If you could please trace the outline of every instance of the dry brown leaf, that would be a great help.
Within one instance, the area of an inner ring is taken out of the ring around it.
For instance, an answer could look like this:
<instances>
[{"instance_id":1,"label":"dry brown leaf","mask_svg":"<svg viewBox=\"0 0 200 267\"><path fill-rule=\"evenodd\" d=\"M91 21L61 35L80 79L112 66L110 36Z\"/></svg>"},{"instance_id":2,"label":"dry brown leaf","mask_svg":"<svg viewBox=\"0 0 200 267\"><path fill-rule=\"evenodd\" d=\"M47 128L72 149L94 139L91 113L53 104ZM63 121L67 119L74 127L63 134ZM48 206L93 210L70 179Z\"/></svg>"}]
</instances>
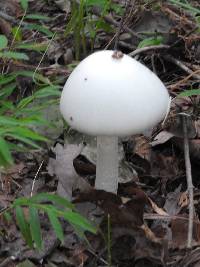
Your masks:
<instances>
[{"instance_id":1,"label":"dry brown leaf","mask_svg":"<svg viewBox=\"0 0 200 267\"><path fill-rule=\"evenodd\" d=\"M135 139L135 147L134 152L140 156L141 157L149 161L150 159L151 151L151 147L147 138L143 136L137 136Z\"/></svg>"},{"instance_id":2,"label":"dry brown leaf","mask_svg":"<svg viewBox=\"0 0 200 267\"><path fill-rule=\"evenodd\" d=\"M183 192L181 195L178 203L181 208L186 207L188 206L189 202L188 196L187 192Z\"/></svg>"},{"instance_id":3,"label":"dry brown leaf","mask_svg":"<svg viewBox=\"0 0 200 267\"><path fill-rule=\"evenodd\" d=\"M152 208L156 213L160 215L169 216L169 214L162 209L163 208L158 207L156 203L154 202L149 198L148 198L151 204Z\"/></svg>"}]
</instances>

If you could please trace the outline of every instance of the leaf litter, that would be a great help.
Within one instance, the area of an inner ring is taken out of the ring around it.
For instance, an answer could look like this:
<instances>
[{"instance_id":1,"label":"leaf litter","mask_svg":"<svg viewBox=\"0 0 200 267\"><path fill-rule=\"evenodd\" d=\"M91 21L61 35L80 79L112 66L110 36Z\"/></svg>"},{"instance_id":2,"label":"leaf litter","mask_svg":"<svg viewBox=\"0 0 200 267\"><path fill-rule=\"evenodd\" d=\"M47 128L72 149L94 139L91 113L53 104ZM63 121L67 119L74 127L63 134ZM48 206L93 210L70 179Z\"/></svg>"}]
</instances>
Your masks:
<instances>
[{"instance_id":1,"label":"leaf litter","mask_svg":"<svg viewBox=\"0 0 200 267\"><path fill-rule=\"evenodd\" d=\"M166 1L158 6L150 1L134 1L132 8L120 37L119 45L121 50L126 53L130 53L137 48L142 39L149 39L145 32L152 32L151 41L156 39L158 35L162 35L162 44L170 46L167 50L151 50L137 54L137 58L152 69L164 81L173 97L172 108L165 124L149 131L145 136L132 137L122 140L123 147L122 160L122 178L117 195L102 191L93 189L95 174L95 159L89 155L95 152L88 146L90 152L84 152L84 146L76 142L63 145L63 140L55 139L56 145L49 151L45 150L32 157L27 153L25 157L16 155L18 161L11 171L1 175L1 182L0 201L1 209L6 209L16 196L30 196L32 183L41 162L44 158L44 163L38 176L34 193L47 191L56 192L70 200L76 205L79 212L97 224L99 228L97 235L86 233L90 246L75 235L73 230L68 224L64 224L65 239L62 245L58 241L49 224L47 218L41 214L45 248L41 253L29 250L22 239L16 226L1 216L0 221L1 230L0 241L0 266L31 266L74 266L93 267L108 266L109 252L111 257L113 266L125 267L134 266L140 267L149 266L156 267L168 266L195 267L200 265L199 234L200 195L199 190L199 153L200 149L199 132L199 96L179 96L184 91L190 88L199 89L199 34L195 29L198 25L191 13L170 1ZM69 64L74 63L74 50L72 38L65 38L65 40L54 40L45 63L47 67L43 72L44 75L61 75L60 79L64 82L71 69ZM195 216L193 224L193 247L188 251L187 246L188 220L188 210L189 204L183 154L183 134L180 116L182 112L188 114L187 128L188 132L194 189L194 200ZM65 29L68 17L71 10L70 1L56 1L46 5L40 1L30 1L32 10L39 12L43 11L51 16L56 13L58 17L48 24L54 30ZM22 12L18 2L10 0L0 4L0 10L7 10L8 14L17 20ZM100 49L105 47L110 41L114 33L100 29L94 47ZM8 38L11 31L13 22L0 17L0 29ZM104 19L116 27L119 17L112 9ZM18 82L21 88L25 85L31 88L30 82L19 77ZM53 138L57 137L62 131L58 125ZM199 8L199 1L191 1L192 7ZM37 57L31 57L31 64L37 64ZM123 6L123 1L112 1L119 4ZM110 234L112 243L107 242ZM98 10L92 15L98 17ZM107 230L110 222L110 232ZM125 165L128 170L126 176ZM62 125L56 115L56 119Z\"/></svg>"}]
</instances>

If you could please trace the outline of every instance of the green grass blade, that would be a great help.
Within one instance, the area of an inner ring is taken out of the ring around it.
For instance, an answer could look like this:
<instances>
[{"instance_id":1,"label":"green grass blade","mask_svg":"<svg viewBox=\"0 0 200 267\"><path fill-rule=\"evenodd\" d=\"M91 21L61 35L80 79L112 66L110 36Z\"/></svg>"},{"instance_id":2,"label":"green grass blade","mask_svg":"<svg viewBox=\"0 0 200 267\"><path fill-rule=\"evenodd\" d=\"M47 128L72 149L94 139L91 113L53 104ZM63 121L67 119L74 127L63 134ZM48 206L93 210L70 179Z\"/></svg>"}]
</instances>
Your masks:
<instances>
[{"instance_id":1,"label":"green grass blade","mask_svg":"<svg viewBox=\"0 0 200 267\"><path fill-rule=\"evenodd\" d=\"M5 52L0 52L0 57L8 59L23 60L29 60L29 57L24 53L15 52L11 51L3 51Z\"/></svg>"},{"instance_id":2,"label":"green grass blade","mask_svg":"<svg viewBox=\"0 0 200 267\"><path fill-rule=\"evenodd\" d=\"M56 235L61 242L63 242L64 238L64 235L62 227L60 222L56 215L53 211L49 209L47 212L50 222L54 230Z\"/></svg>"},{"instance_id":3,"label":"green grass blade","mask_svg":"<svg viewBox=\"0 0 200 267\"><path fill-rule=\"evenodd\" d=\"M32 239L29 225L26 220L24 214L23 209L19 206L17 206L16 209L16 217L17 223L19 227L22 234L22 235L29 246L31 248L33 248L33 243Z\"/></svg>"},{"instance_id":4,"label":"green grass blade","mask_svg":"<svg viewBox=\"0 0 200 267\"><path fill-rule=\"evenodd\" d=\"M8 145L6 141L0 136L0 156L1 160L4 164L9 165L13 163L13 161L11 153Z\"/></svg>"},{"instance_id":5,"label":"green grass blade","mask_svg":"<svg viewBox=\"0 0 200 267\"><path fill-rule=\"evenodd\" d=\"M200 89L190 89L192 90L187 90L179 94L178 97L187 97L196 95L200 95Z\"/></svg>"},{"instance_id":6,"label":"green grass blade","mask_svg":"<svg viewBox=\"0 0 200 267\"><path fill-rule=\"evenodd\" d=\"M14 139L29 145L34 148L36 149L40 149L41 147L32 141L28 138L22 136L16 133L7 133L6 136L11 137Z\"/></svg>"},{"instance_id":7,"label":"green grass blade","mask_svg":"<svg viewBox=\"0 0 200 267\"><path fill-rule=\"evenodd\" d=\"M40 249L42 248L42 238L41 231L40 220L38 215L38 211L36 207L30 206L29 209L29 217L30 229L33 241L34 241L37 248Z\"/></svg>"},{"instance_id":8,"label":"green grass blade","mask_svg":"<svg viewBox=\"0 0 200 267\"><path fill-rule=\"evenodd\" d=\"M69 208L69 209L73 209L74 207L74 205L68 201L68 200L57 195L50 194L46 193L42 193L38 194L34 196L29 200L34 203L35 202L40 202L49 201L55 203L57 205Z\"/></svg>"},{"instance_id":9,"label":"green grass blade","mask_svg":"<svg viewBox=\"0 0 200 267\"><path fill-rule=\"evenodd\" d=\"M91 232L95 234L97 230L96 229L89 221L82 216L76 212L70 211L66 211L68 212L63 212L63 216L67 221L73 225L77 226L85 230L86 231L87 231Z\"/></svg>"},{"instance_id":10,"label":"green grass blade","mask_svg":"<svg viewBox=\"0 0 200 267\"><path fill-rule=\"evenodd\" d=\"M0 50L6 48L7 48L8 40L6 36L1 34L0 35Z\"/></svg>"}]
</instances>

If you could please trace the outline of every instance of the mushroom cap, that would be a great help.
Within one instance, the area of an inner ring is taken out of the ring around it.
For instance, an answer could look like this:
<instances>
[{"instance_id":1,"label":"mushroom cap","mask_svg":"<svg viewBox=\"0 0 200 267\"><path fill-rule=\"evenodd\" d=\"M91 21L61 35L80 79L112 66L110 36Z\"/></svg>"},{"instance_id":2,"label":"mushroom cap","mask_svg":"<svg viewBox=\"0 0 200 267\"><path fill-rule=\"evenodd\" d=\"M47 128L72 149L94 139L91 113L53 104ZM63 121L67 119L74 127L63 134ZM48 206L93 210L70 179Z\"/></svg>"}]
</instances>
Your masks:
<instances>
[{"instance_id":1,"label":"mushroom cap","mask_svg":"<svg viewBox=\"0 0 200 267\"><path fill-rule=\"evenodd\" d=\"M84 59L73 71L66 82L61 96L60 107L61 112L64 118L72 128L87 134L97 136L101 135L112 136L124 136L141 133L146 129L154 126L164 118L167 112L169 104L169 95L167 89L156 75L146 67L131 57L115 51L107 50L103 50L92 54Z\"/></svg>"}]
</instances>

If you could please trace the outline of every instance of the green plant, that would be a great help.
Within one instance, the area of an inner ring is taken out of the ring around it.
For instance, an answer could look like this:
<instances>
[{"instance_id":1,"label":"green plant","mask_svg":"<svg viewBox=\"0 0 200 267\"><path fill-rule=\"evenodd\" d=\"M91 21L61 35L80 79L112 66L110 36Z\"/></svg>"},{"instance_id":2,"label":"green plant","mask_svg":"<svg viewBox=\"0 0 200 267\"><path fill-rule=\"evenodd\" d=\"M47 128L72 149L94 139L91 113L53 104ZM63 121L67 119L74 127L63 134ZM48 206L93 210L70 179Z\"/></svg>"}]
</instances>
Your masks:
<instances>
[{"instance_id":1,"label":"green plant","mask_svg":"<svg viewBox=\"0 0 200 267\"><path fill-rule=\"evenodd\" d=\"M180 93L178 96L179 97L187 97L200 95L200 89L191 89L189 90L185 90L185 91Z\"/></svg>"},{"instance_id":2,"label":"green plant","mask_svg":"<svg viewBox=\"0 0 200 267\"><path fill-rule=\"evenodd\" d=\"M75 52L76 60L80 60L80 53L82 49L84 55L86 56L87 53L86 36L90 38L90 45L92 51L98 30L102 29L107 32L109 32L113 30L109 24L104 21L104 17L108 12L108 11L112 9L117 13L121 13L122 9L119 5L115 4L110 0L109 1L105 0L81 0L79 4L75 1L71 1L72 5L71 17L66 27L65 36L69 34L73 34L75 47ZM101 17L95 17L91 11L95 7L100 8Z\"/></svg>"},{"instance_id":3,"label":"green plant","mask_svg":"<svg viewBox=\"0 0 200 267\"><path fill-rule=\"evenodd\" d=\"M36 74L30 71L20 71L4 75L0 75L0 166L7 166L13 163L13 160L11 154L12 151L21 151L26 149L26 145L30 146L37 149L41 147L35 142L41 141L45 142L49 140L43 136L42 136L33 130L33 127L37 125L48 125L47 121L43 119L43 116L41 112L44 108L50 105L58 103L58 99L60 95L60 86L51 84L48 79L44 77L40 74ZM32 77L34 76L36 81L39 85L37 90L30 95L21 99L13 101L12 99L12 95L17 88L16 77Z\"/></svg>"},{"instance_id":4,"label":"green plant","mask_svg":"<svg viewBox=\"0 0 200 267\"><path fill-rule=\"evenodd\" d=\"M73 227L78 235L82 238L86 238L84 232L88 231L95 234L97 230L90 222L79 214L75 209L74 205L67 200L57 195L50 194L46 193L41 193L29 198L24 198L24 197L16 199L12 205L2 213L6 219L10 221L12 217L10 214L11 210L15 210L17 224L22 234L24 239L30 248L43 249L43 241L39 215L40 212L47 214L51 225L53 228L58 239L62 242L64 241L64 236L63 229L61 224L60 219L63 219L69 222ZM26 212L27 216L26 217L23 208L26 208Z\"/></svg>"},{"instance_id":5,"label":"green plant","mask_svg":"<svg viewBox=\"0 0 200 267\"><path fill-rule=\"evenodd\" d=\"M142 48L148 46L159 45L163 43L163 37L161 36L154 36L156 37L152 37L146 38L139 42L141 43L138 44L138 48Z\"/></svg>"},{"instance_id":6,"label":"green plant","mask_svg":"<svg viewBox=\"0 0 200 267\"><path fill-rule=\"evenodd\" d=\"M187 10L194 15L196 15L200 13L200 9L196 8L191 5L191 3L190 3L186 0L169 0L170 2L186 10Z\"/></svg>"},{"instance_id":7,"label":"green plant","mask_svg":"<svg viewBox=\"0 0 200 267\"><path fill-rule=\"evenodd\" d=\"M47 138L41 135L34 130L36 126L41 125L54 126L43 118L42 110L50 106L58 104L60 96L60 87L57 81L52 81L42 75L38 71L40 64L43 59L49 44L52 41L39 43L35 42L23 42L23 29L36 30L48 37L54 38L55 35L46 27L38 23L33 23L32 21L41 21L48 20L48 17L37 14L27 14L28 6L28 0L20 0L24 12L23 16L18 26L12 29L13 39L10 44L5 35L0 35L0 60L2 63L0 78L0 172L4 166L5 169L14 162L11 152L24 151L31 148L40 149L40 142L48 142ZM58 238L61 242L65 239L60 219L66 220L72 225L79 236L85 238L84 231L89 231L96 234L96 228L76 211L74 206L67 200L56 195L42 193L30 198L17 198L9 208L0 213L8 221L12 221L13 211L16 215L16 220L20 230L25 240L30 247L40 249L43 247L42 231L40 224L40 213L48 215L49 220ZM7 67L12 59L13 67L23 60L29 60L27 53L29 50L39 52L44 52L38 65L34 71L20 70L22 71L12 71ZM30 85L26 93L20 93L18 84L21 79L28 80ZM28 215L25 216L24 209L26 209ZM25 22L31 20L31 22Z\"/></svg>"},{"instance_id":8,"label":"green plant","mask_svg":"<svg viewBox=\"0 0 200 267\"><path fill-rule=\"evenodd\" d=\"M193 7L191 3L188 2L190 1L184 0L170 0L168 1L175 5L187 11L193 15L196 20L197 24L200 30L200 8Z\"/></svg>"},{"instance_id":9,"label":"green plant","mask_svg":"<svg viewBox=\"0 0 200 267\"><path fill-rule=\"evenodd\" d=\"M42 110L50 105L58 103L58 99L60 96L60 86L55 83L53 83L47 78L37 73L38 67L36 67L35 71L26 71L24 70L7 73L7 67L12 59L12 66L23 60L29 60L28 55L21 50L29 51L44 52L42 56L42 60L48 48L47 42L38 43L34 42L30 42L26 43L22 41L22 21L26 18L37 19L48 19L45 17L37 14L27 15L28 1L26 0L21 0L22 7L24 8L24 14L17 28L13 28L13 39L10 45L7 38L5 35L0 35L0 59L2 63L0 78L0 167L6 167L14 162L11 155L12 151L24 151L27 145L32 148L39 149L38 142L48 142L47 138L37 133L34 128L39 125L46 125L53 126L43 119ZM29 90L28 96L24 97L17 93L17 100L16 97L16 93L18 90L17 80L24 79L25 78L29 79L34 91ZM15 96L14 102L13 99L13 95Z\"/></svg>"},{"instance_id":10,"label":"green plant","mask_svg":"<svg viewBox=\"0 0 200 267\"><path fill-rule=\"evenodd\" d=\"M0 35L0 58L4 59L8 59L23 60L28 60L29 58L25 53L19 52L14 51L9 49L8 46L8 41L5 35Z\"/></svg>"}]
</instances>

